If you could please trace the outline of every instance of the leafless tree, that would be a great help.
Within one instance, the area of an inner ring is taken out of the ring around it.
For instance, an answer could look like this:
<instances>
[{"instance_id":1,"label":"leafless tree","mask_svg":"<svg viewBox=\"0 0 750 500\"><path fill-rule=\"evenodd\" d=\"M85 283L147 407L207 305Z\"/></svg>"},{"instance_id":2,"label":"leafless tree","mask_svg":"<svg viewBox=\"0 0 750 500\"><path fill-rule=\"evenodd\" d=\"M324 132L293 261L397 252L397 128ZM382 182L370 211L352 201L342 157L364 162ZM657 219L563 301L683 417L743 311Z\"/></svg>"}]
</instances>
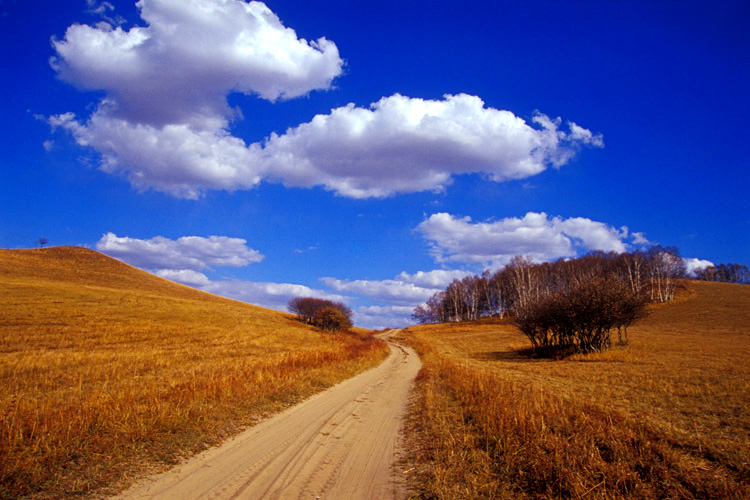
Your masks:
<instances>
[{"instance_id":1,"label":"leafless tree","mask_svg":"<svg viewBox=\"0 0 750 500\"><path fill-rule=\"evenodd\" d=\"M667 302L673 299L677 285L677 281L684 278L686 274L686 265L680 254L678 249L674 247L663 247L659 245L650 248L647 253L647 263L649 271L651 283L651 301Z\"/></svg>"}]
</instances>

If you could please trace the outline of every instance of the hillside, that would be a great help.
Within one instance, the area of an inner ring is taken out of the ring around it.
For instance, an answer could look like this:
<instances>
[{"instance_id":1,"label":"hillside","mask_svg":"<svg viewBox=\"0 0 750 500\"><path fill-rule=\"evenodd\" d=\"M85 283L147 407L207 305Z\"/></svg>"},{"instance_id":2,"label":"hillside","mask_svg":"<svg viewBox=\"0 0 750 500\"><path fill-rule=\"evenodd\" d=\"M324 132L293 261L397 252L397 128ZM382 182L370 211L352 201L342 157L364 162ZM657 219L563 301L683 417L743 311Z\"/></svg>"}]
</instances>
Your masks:
<instances>
[{"instance_id":1,"label":"hillside","mask_svg":"<svg viewBox=\"0 0 750 500\"><path fill-rule=\"evenodd\" d=\"M69 498L125 484L146 467L160 467L215 443L265 416L377 363L386 355L387 348L367 337L324 334L293 319L290 315L215 296L156 277L89 249L70 247L25 250L0 250L0 443L0 498Z\"/></svg>"},{"instance_id":2,"label":"hillside","mask_svg":"<svg viewBox=\"0 0 750 500\"><path fill-rule=\"evenodd\" d=\"M750 393L750 286L688 281L674 302L650 306L650 316L630 328L630 344L592 355L579 355L558 361L529 357L529 341L507 321L411 326L407 337L423 355L424 367L419 389L420 401L412 414L415 438L433 445L419 448L414 458L419 487L427 498L573 498L591 496L602 498L750 498L750 415L747 411Z\"/></svg>"},{"instance_id":3,"label":"hillside","mask_svg":"<svg viewBox=\"0 0 750 500\"><path fill-rule=\"evenodd\" d=\"M13 282L20 284L30 284L47 282L51 284L65 284L125 291L136 291L167 296L203 300L227 300L158 277L100 253L83 247L62 246L39 249L28 249L16 250L0 249L0 281L5 284Z\"/></svg>"}]
</instances>

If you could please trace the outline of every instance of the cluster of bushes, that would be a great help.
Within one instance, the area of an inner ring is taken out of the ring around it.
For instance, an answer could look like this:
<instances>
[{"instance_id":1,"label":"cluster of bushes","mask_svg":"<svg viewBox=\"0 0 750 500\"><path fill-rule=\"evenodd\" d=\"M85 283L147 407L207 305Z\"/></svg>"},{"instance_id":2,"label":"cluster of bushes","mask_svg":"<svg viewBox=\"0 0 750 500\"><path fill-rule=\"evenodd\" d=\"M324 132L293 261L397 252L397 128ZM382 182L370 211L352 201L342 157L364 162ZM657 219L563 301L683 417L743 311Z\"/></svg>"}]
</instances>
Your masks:
<instances>
[{"instance_id":1,"label":"cluster of bushes","mask_svg":"<svg viewBox=\"0 0 750 500\"><path fill-rule=\"evenodd\" d=\"M653 301L664 302L673 299L679 279L686 277L685 263L677 249L657 246L647 251L617 253L594 252L580 258L535 264L531 259L520 256L514 257L507 266L493 274L486 270L481 276L470 276L452 283L443 291L437 293L414 311L413 318L421 323L475 320L485 316L502 318L508 313L537 349L573 347L580 352L598 351L610 346L610 332L616 328L620 335L620 342L627 343L627 327L643 315L646 303Z\"/></svg>"},{"instance_id":2,"label":"cluster of bushes","mask_svg":"<svg viewBox=\"0 0 750 500\"><path fill-rule=\"evenodd\" d=\"M514 322L529 339L537 350L545 350L572 347L578 352L584 353L602 351L610 346L610 332L617 327L619 334L619 342L623 344L628 342L627 331L628 326L645 315L646 299L641 295L635 294L623 283L610 278L595 277L562 285L559 289L551 291L522 307L517 308Z\"/></svg>"},{"instance_id":3,"label":"cluster of bushes","mask_svg":"<svg viewBox=\"0 0 750 500\"><path fill-rule=\"evenodd\" d=\"M343 330L347 330L353 326L351 319L352 311L349 307L342 303L328 300L310 297L297 297L290 300L288 304L288 310L297 315L298 319L330 332L337 332Z\"/></svg>"}]
</instances>

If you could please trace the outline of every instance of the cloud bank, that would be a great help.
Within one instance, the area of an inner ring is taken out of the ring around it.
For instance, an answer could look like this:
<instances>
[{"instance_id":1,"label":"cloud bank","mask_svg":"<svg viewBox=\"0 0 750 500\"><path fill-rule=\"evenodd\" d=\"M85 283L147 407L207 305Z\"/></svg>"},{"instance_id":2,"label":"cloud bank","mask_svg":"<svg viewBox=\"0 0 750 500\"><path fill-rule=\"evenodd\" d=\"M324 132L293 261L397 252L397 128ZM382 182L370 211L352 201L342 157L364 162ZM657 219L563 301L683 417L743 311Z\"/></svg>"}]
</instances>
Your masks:
<instances>
[{"instance_id":1,"label":"cloud bank","mask_svg":"<svg viewBox=\"0 0 750 500\"><path fill-rule=\"evenodd\" d=\"M102 171L123 176L138 190L154 189L181 198L197 199L207 190L250 189L265 180L291 187L321 187L350 198L384 197L402 193L444 190L456 175L478 173L495 182L525 178L569 162L582 147L603 147L602 137L574 123L536 113L529 123L510 112L487 107L479 97L465 94L447 95L441 100L427 100L394 94L362 108L350 103L253 145L230 133L231 121L242 118L242 111L228 107L227 96L236 91L271 101L295 98L317 90L331 89L344 64L334 43L322 37L315 41L302 40L263 3L238 0L140 0L137 4L146 26L127 29L103 21L95 26L71 25L62 40L53 40L56 56L50 61L60 78L83 89L104 90L105 96L87 120L65 112L49 118L50 126L68 131L80 146L92 148L100 155Z\"/></svg>"},{"instance_id":2,"label":"cloud bank","mask_svg":"<svg viewBox=\"0 0 750 500\"><path fill-rule=\"evenodd\" d=\"M581 217L568 218L550 217L545 213L528 212L523 218L511 217L495 221L473 222L470 217L459 217L446 213L435 213L417 226L416 230L429 242L431 255L440 263L459 262L501 268L515 255L526 255L538 261L544 261L576 256L579 250L586 251L593 250L623 252L628 250L630 244L642 244L647 242L642 233L630 233L627 227L617 229L604 223Z\"/></svg>"},{"instance_id":3,"label":"cloud bank","mask_svg":"<svg viewBox=\"0 0 750 500\"><path fill-rule=\"evenodd\" d=\"M159 236L146 240L127 237L120 237L112 233L106 233L96 244L97 250L134 266L151 272L163 278L190 286L211 293L265 307L285 311L287 303L292 297L307 296L339 301L345 301L345 297L297 284L264 282L254 282L234 279L212 280L200 271L218 267L245 267L251 264L261 262L264 256L256 250L247 247L245 239L222 236L199 237L195 236L187 236L173 240Z\"/></svg>"},{"instance_id":4,"label":"cloud bank","mask_svg":"<svg viewBox=\"0 0 750 500\"><path fill-rule=\"evenodd\" d=\"M346 302L348 298L341 295L331 293L297 284L265 282L254 282L242 280L218 280L197 287L207 292L256 305L281 311L286 311L289 300L295 297L315 297L340 302Z\"/></svg>"},{"instance_id":5,"label":"cloud bank","mask_svg":"<svg viewBox=\"0 0 750 500\"><path fill-rule=\"evenodd\" d=\"M361 306L354 311L355 325L368 325L375 328L383 328L387 326L392 328L405 327L412 323L411 317L414 307L428 300L431 296L447 287L455 279L460 279L472 273L461 270L435 270L426 272L422 271L412 274L404 272L392 279L380 280L344 280L328 277L320 279L324 284L334 290L354 294L372 299L383 305Z\"/></svg>"}]
</instances>

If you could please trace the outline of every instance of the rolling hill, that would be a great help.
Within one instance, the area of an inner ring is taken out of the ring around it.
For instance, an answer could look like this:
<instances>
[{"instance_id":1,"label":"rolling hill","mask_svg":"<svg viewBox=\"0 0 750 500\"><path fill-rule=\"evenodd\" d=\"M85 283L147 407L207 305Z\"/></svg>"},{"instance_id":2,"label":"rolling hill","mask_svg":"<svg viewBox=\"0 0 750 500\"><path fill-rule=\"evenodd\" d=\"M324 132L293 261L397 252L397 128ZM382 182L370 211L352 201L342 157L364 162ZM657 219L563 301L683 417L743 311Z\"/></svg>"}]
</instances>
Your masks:
<instances>
[{"instance_id":1,"label":"rolling hill","mask_svg":"<svg viewBox=\"0 0 750 500\"><path fill-rule=\"evenodd\" d=\"M529 356L530 342L508 320L414 326L405 335L423 357L424 367L419 379L418 400L411 417L413 438L424 445L414 447L414 483L424 498L729 498L750 498L750 299L750 286L686 281L674 302L649 306L649 316L630 328L630 344L592 355L575 355L559 361Z\"/></svg>"},{"instance_id":2,"label":"rolling hill","mask_svg":"<svg viewBox=\"0 0 750 500\"><path fill-rule=\"evenodd\" d=\"M67 498L121 487L146 468L162 467L219 441L262 418L379 362L387 354L385 346L369 337L326 334L294 320L290 315L218 297L157 277L91 250L74 246L24 250L0 250L0 498Z\"/></svg>"}]
</instances>

